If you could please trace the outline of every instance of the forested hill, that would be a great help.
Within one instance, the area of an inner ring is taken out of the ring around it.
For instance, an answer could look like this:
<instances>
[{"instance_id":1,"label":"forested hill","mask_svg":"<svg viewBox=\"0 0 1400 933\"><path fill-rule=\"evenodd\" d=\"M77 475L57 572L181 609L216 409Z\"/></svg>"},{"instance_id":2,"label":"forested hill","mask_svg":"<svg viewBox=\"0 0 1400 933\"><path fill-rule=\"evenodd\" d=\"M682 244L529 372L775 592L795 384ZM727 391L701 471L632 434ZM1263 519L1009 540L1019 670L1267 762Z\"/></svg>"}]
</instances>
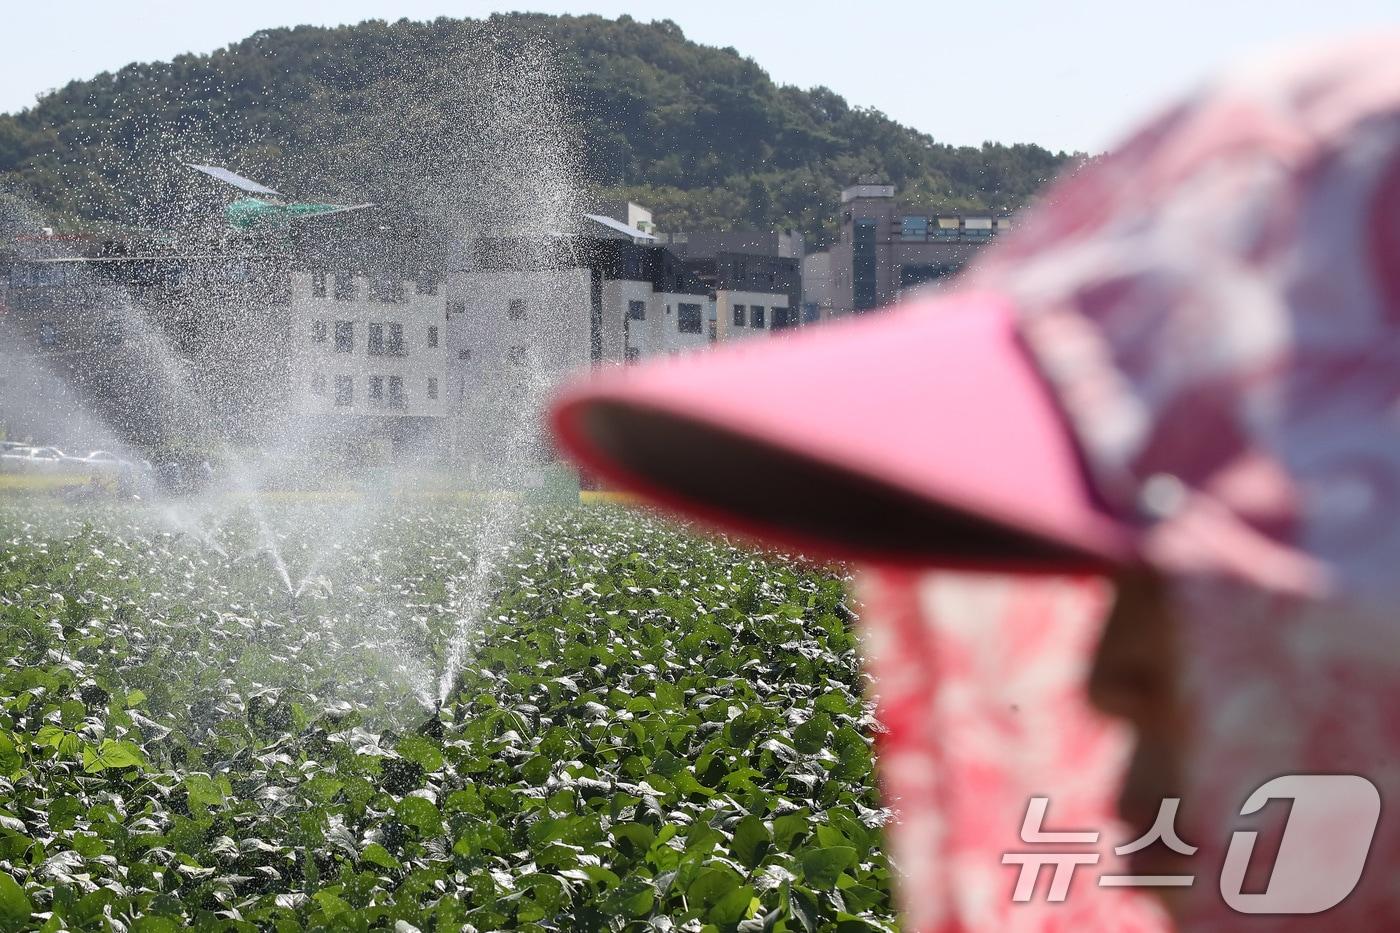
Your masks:
<instances>
[{"instance_id":1,"label":"forested hill","mask_svg":"<svg viewBox=\"0 0 1400 933\"><path fill-rule=\"evenodd\" d=\"M566 114L560 145L572 138L590 188L651 205L663 230L792 225L819 239L835 225L840 190L860 174L881 174L906 195L947 210L1014 211L1068 158L1031 144L952 147L826 90L779 86L754 62L733 51L694 44L672 23L512 13L485 21L371 22L340 28L301 27L263 31L209 55L182 55L167 63L136 64L52 91L18 114L0 115L0 187L33 200L59 224L157 222L156 213L190 190L177 180L176 160L221 162L293 195L409 202L437 182L415 177L415 165L442 159L425 127L440 121L444 132L470 133L483 116L463 114L456 75L467 74L483 33L497 46L513 42L545 45ZM959 93L958 81L967 79L928 79L930 95Z\"/></svg>"}]
</instances>

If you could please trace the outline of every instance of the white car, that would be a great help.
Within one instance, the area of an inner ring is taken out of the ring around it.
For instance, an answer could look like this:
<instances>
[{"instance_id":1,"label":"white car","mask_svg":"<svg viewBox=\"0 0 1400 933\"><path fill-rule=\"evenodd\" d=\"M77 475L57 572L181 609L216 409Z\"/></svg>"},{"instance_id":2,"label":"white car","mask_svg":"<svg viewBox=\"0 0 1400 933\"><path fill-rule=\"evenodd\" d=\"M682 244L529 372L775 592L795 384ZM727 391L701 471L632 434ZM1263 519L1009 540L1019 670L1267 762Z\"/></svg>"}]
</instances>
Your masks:
<instances>
[{"instance_id":1,"label":"white car","mask_svg":"<svg viewBox=\"0 0 1400 933\"><path fill-rule=\"evenodd\" d=\"M128 461L108 451L98 450L91 452L84 457L73 459L74 464L78 466L93 469L109 471L116 471L126 466L130 466Z\"/></svg>"},{"instance_id":2,"label":"white car","mask_svg":"<svg viewBox=\"0 0 1400 933\"><path fill-rule=\"evenodd\" d=\"M34 470L50 471L59 469L70 460L60 449L53 447L34 447L6 453L0 456L0 461L6 469L23 471Z\"/></svg>"}]
</instances>

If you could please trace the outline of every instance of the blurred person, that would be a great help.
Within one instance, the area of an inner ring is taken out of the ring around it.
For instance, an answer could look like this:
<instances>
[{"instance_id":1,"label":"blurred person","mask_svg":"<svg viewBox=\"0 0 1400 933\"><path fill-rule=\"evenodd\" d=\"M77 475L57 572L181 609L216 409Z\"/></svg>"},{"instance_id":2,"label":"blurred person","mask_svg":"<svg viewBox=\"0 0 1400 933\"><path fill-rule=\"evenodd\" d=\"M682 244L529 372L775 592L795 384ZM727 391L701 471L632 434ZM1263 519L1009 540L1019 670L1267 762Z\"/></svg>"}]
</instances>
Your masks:
<instances>
[{"instance_id":1,"label":"blurred person","mask_svg":"<svg viewBox=\"0 0 1400 933\"><path fill-rule=\"evenodd\" d=\"M896 816L887 833L907 930L1039 930L1394 929L1400 918L1400 550L1400 35L1284 54L1242 67L1161 115L1119 148L1062 178L947 291L891 311L774 340L602 373L563 392L551 416L562 448L612 484L715 527L808 556L856 563L864 640L884 733L876 737L881 787ZM1020 894L1028 853L1075 853L1058 899L1049 863Z\"/></svg>"}]
</instances>

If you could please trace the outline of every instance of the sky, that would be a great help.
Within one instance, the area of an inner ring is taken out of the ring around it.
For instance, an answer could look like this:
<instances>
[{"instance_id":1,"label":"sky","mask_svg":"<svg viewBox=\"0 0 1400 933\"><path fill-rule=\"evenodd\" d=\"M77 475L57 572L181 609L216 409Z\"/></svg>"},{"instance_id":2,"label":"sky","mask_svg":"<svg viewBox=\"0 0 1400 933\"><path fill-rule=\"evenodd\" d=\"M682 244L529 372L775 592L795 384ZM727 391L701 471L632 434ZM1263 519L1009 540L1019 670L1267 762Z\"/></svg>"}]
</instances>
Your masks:
<instances>
[{"instance_id":1,"label":"sky","mask_svg":"<svg viewBox=\"0 0 1400 933\"><path fill-rule=\"evenodd\" d=\"M27 108L44 91L137 61L165 60L184 52L209 52L264 28L302 24L336 25L371 19L474 17L511 10L629 15L642 21L671 18L693 41L736 48L783 84L830 87L854 105L873 107L946 143L1033 142L1058 150L1098 152L1108 147L1140 118L1239 56L1311 39L1400 27L1398 0L1184 0L1153 4L1134 0L919 0L915 2L736 0L617 2L482 2L431 0L53 0L46 3L18 0L4 13L5 29L0 35L0 113Z\"/></svg>"}]
</instances>

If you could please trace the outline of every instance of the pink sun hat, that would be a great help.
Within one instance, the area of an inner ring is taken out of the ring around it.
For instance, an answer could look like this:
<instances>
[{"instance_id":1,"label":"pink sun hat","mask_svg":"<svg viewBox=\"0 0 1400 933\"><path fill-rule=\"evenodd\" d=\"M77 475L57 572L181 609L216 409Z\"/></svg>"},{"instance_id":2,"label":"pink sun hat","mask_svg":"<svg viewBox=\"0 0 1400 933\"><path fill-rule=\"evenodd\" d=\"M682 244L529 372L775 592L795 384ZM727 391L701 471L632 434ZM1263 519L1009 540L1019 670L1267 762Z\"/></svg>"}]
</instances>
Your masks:
<instances>
[{"instance_id":1,"label":"pink sun hat","mask_svg":"<svg viewBox=\"0 0 1400 933\"><path fill-rule=\"evenodd\" d=\"M611 484L729 531L819 556L876 564L1021 570L1099 570L1129 563L1209 559L1254 574L1318 581L1314 545L1336 537L1308 535L1341 513L1306 507L1316 463L1294 440L1328 426L1298 416L1309 407L1298 393L1328 390L1328 381L1392 372L1376 350L1391 339L1400 263L1400 140L1400 38L1391 35L1303 51L1248 65L1161 115L1121 146L1062 177L948 289L912 298L896 309L700 354L599 371L560 393L550 419L563 449ZM1163 542L1161 531L1190 531Z\"/></svg>"},{"instance_id":2,"label":"pink sun hat","mask_svg":"<svg viewBox=\"0 0 1400 933\"><path fill-rule=\"evenodd\" d=\"M582 464L616 486L747 537L780 543L816 556L884 563L1021 564L1042 568L1098 566L1125 559L1131 552L1129 536L1096 502L1064 420L1017 334L1010 305L994 293L971 293L916 302L899 311L821 327L757 345L751 342L647 365L612 369L563 393L554 409L553 424L560 441Z\"/></svg>"},{"instance_id":3,"label":"pink sun hat","mask_svg":"<svg viewBox=\"0 0 1400 933\"><path fill-rule=\"evenodd\" d=\"M691 357L605 372L565 389L551 417L564 448L609 480L671 509L815 556L858 558L865 659L877 686L881 783L898 816L887 827L906 930L953 933L1003 929L1161 931L1168 923L1146 892L1099 883L1119 871L1114 801L1123 789L1133 736L1090 705L1086 687L1111 590L1091 575L964 573L945 568L1097 570L1124 563L1145 563L1163 580L1189 753L1181 760L1182 838L1192 841L1194 880L1174 906L1181 929L1315 929L1319 918L1310 910L1239 910L1245 879L1223 873L1239 838L1267 838L1296 812L1285 808L1258 824L1247 802L1277 776L1362 776L1391 804L1400 793L1400 423L1400 34L1392 32L1284 53L1237 67L1152 120L1122 145L1061 178L948 290L863 319ZM1278 897L1323 910L1332 929L1400 928L1400 820L1388 805L1365 819L1340 796L1318 799L1330 812L1298 847ZM1057 826L1101 829L1099 864L1078 874L1066 901L1018 903L1004 854L1022 850L1021 818L1031 797L1053 793Z\"/></svg>"}]
</instances>

